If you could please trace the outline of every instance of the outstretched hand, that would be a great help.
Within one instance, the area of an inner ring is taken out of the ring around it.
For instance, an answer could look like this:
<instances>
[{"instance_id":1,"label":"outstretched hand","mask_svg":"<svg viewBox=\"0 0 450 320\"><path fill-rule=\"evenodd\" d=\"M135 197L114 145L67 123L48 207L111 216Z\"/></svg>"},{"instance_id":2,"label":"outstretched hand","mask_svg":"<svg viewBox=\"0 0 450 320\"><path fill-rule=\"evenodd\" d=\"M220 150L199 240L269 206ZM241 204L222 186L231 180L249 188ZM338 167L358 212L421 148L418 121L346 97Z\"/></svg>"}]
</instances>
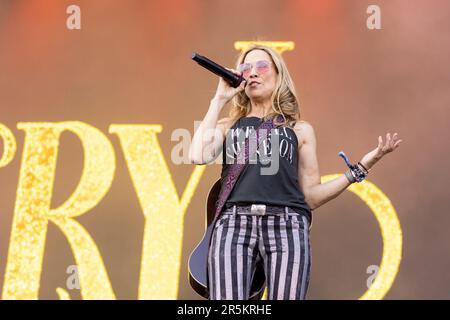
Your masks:
<instances>
[{"instance_id":1,"label":"outstretched hand","mask_svg":"<svg viewBox=\"0 0 450 320\"><path fill-rule=\"evenodd\" d=\"M362 158L361 162L365 167L369 169L371 167L379 160L384 156L389 153L395 150L400 144L403 140L399 139L397 133L394 133L391 139L391 134L387 132L385 142L383 142L382 136L378 136L378 145L375 149L371 151Z\"/></svg>"},{"instance_id":2,"label":"outstretched hand","mask_svg":"<svg viewBox=\"0 0 450 320\"><path fill-rule=\"evenodd\" d=\"M398 139L398 135L395 132L391 139L391 137L390 133L386 133L386 140L384 144L383 145L383 140L381 136L378 137L378 144L376 153L379 158L383 157L384 155L393 151L397 148L402 141L401 139Z\"/></svg>"}]
</instances>

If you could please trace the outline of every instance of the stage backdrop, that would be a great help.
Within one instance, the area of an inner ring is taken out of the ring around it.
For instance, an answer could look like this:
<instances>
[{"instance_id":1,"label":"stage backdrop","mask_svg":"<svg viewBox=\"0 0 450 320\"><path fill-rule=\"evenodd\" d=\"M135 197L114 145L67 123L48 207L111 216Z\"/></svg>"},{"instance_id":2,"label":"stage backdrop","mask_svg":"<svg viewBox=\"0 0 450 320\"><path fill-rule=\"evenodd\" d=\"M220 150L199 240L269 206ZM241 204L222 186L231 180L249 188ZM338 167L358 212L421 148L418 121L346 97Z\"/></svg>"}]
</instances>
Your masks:
<instances>
[{"instance_id":1,"label":"stage backdrop","mask_svg":"<svg viewBox=\"0 0 450 320\"><path fill-rule=\"evenodd\" d=\"M244 41L278 41L299 94L302 117L316 128L321 177L343 173L347 167L337 153L342 150L355 162L377 145L378 135L398 132L403 144L374 167L364 185L345 192L336 199L315 210L311 237L312 271L308 299L356 299L361 297L392 299L448 299L450 275L448 176L449 103L450 3L444 0L422 1L401 0L379 1L302 1L156 0L152 1L6 0L0 1L0 156L0 290L3 298L78 299L112 298L123 299L179 298L199 299L188 283L187 258L203 235L206 193L220 175L220 164L197 166L182 162L196 123L204 117L219 80L189 59L194 51L207 56L228 67L233 67Z\"/></svg>"}]
</instances>

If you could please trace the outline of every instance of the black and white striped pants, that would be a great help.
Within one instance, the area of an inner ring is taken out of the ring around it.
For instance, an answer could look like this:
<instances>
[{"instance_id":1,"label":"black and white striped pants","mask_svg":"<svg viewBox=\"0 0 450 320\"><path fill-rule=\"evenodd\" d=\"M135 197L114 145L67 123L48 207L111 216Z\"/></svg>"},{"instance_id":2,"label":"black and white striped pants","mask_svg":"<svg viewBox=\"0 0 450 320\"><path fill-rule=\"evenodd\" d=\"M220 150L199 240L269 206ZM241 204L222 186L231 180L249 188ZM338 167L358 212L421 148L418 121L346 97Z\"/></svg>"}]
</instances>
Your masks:
<instances>
[{"instance_id":1,"label":"black and white striped pants","mask_svg":"<svg viewBox=\"0 0 450 320\"><path fill-rule=\"evenodd\" d=\"M235 207L222 212L213 229L208 258L208 284L210 299L245 300L249 298L252 278L257 261L263 260L267 291L267 299L272 300L302 300L306 298L309 283L311 264L311 250L309 238L309 221L305 215L297 213L285 206L285 213L272 214L269 212L264 215L255 215L236 213Z\"/></svg>"}]
</instances>

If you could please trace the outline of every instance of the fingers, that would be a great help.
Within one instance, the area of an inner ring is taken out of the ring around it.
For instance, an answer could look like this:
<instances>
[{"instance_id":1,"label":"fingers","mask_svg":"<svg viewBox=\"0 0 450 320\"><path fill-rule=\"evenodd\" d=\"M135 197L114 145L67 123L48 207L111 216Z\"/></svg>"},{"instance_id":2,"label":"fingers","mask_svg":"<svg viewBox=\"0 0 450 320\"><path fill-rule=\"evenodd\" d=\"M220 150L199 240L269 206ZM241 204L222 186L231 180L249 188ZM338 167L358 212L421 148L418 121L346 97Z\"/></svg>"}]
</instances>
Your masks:
<instances>
[{"instance_id":1,"label":"fingers","mask_svg":"<svg viewBox=\"0 0 450 320\"><path fill-rule=\"evenodd\" d=\"M234 69L224 67L228 70L231 71L235 74L239 76L243 75L242 74L242 72L240 72Z\"/></svg>"},{"instance_id":2,"label":"fingers","mask_svg":"<svg viewBox=\"0 0 450 320\"><path fill-rule=\"evenodd\" d=\"M386 134L388 135L388 138L386 142L386 146L389 151L391 151L393 146L392 143L391 135L390 133Z\"/></svg>"},{"instance_id":3,"label":"fingers","mask_svg":"<svg viewBox=\"0 0 450 320\"><path fill-rule=\"evenodd\" d=\"M393 147L394 149L403 141L400 139L398 139L398 137L397 133L394 133L393 138Z\"/></svg>"},{"instance_id":4,"label":"fingers","mask_svg":"<svg viewBox=\"0 0 450 320\"><path fill-rule=\"evenodd\" d=\"M238 87L236 89L237 92L240 92L244 90L246 85L246 81L244 81L246 80L242 81Z\"/></svg>"},{"instance_id":5,"label":"fingers","mask_svg":"<svg viewBox=\"0 0 450 320\"><path fill-rule=\"evenodd\" d=\"M392 136L392 138L390 133L387 133L386 136L386 141L383 147L383 141L381 136L378 137L378 148L381 148L383 152L387 153L392 151L403 141L400 139L398 139L398 134L396 133L395 132Z\"/></svg>"},{"instance_id":6,"label":"fingers","mask_svg":"<svg viewBox=\"0 0 450 320\"><path fill-rule=\"evenodd\" d=\"M395 133L394 134L392 137L392 144L391 144L393 148L395 148L399 145L402 140L400 140L398 139L398 135L399 134Z\"/></svg>"},{"instance_id":7,"label":"fingers","mask_svg":"<svg viewBox=\"0 0 450 320\"><path fill-rule=\"evenodd\" d=\"M241 91L245 88L246 82L247 81L242 81L238 87L236 89L237 91ZM234 69L225 67L227 70L231 71L235 74L239 76L243 75L242 74L242 72L240 72Z\"/></svg>"}]
</instances>

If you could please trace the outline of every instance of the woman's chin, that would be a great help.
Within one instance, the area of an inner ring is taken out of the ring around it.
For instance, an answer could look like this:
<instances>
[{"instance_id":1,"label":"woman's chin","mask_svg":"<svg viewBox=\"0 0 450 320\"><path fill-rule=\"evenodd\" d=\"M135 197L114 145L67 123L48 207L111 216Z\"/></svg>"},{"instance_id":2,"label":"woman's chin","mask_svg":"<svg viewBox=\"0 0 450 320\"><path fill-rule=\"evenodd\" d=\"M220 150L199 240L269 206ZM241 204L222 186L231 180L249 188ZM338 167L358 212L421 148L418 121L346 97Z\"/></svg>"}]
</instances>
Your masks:
<instances>
[{"instance_id":1,"label":"woman's chin","mask_svg":"<svg viewBox=\"0 0 450 320\"><path fill-rule=\"evenodd\" d=\"M248 94L247 95L250 100L257 101L263 101L267 99L266 95L255 92L251 92Z\"/></svg>"}]
</instances>

